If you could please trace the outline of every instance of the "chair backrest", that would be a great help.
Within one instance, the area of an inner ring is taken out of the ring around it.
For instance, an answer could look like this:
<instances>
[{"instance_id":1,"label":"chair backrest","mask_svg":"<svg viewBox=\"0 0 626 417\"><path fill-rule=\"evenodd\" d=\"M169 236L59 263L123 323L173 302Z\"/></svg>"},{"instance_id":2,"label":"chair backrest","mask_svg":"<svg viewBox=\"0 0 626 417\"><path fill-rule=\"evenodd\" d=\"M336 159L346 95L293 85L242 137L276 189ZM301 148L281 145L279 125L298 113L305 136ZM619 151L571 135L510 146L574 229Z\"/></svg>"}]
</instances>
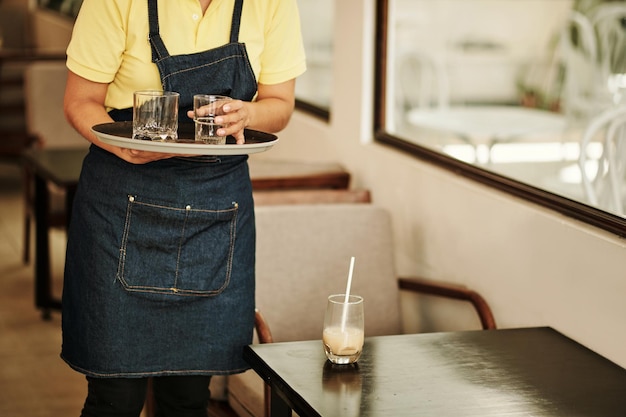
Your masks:
<instances>
[{"instance_id":1,"label":"chair backrest","mask_svg":"<svg viewBox=\"0 0 626 417\"><path fill-rule=\"evenodd\" d=\"M626 182L626 104L620 107L620 112L608 126L607 131L606 145L608 148L607 155L609 170L609 180L615 213L623 217L626 216L626 192L623 187Z\"/></svg>"},{"instance_id":2,"label":"chair backrest","mask_svg":"<svg viewBox=\"0 0 626 417\"><path fill-rule=\"evenodd\" d=\"M623 201L623 191L624 175L626 167L625 159L626 135L626 105L608 109L594 118L585 130L582 137L580 156L578 161L582 177L582 182L585 195L590 204L623 216L626 212ZM593 141L599 141L602 145L602 153L597 160L590 160L587 149ZM591 162L596 163L595 169L590 166Z\"/></svg>"},{"instance_id":3,"label":"chair backrest","mask_svg":"<svg viewBox=\"0 0 626 417\"><path fill-rule=\"evenodd\" d=\"M351 293L364 296L366 335L396 334L401 332L398 283L394 268L390 215L383 209L369 204L318 204L305 205L264 206L256 208L257 241L256 280L256 297L257 307L262 313L270 326L275 342L286 341L320 339L323 327L323 320L328 295L345 292L351 256L356 257Z\"/></svg>"},{"instance_id":4,"label":"chair backrest","mask_svg":"<svg viewBox=\"0 0 626 417\"><path fill-rule=\"evenodd\" d=\"M54 148L87 147L90 143L78 133L66 120L63 109L63 104L67 75L67 69L64 61L37 61L28 65L25 71L24 80L27 126L29 133L37 137L40 147Z\"/></svg>"},{"instance_id":5,"label":"chair backrest","mask_svg":"<svg viewBox=\"0 0 626 417\"><path fill-rule=\"evenodd\" d=\"M396 91L396 96L400 98L400 104L406 111L415 108L437 108L441 109L449 106L450 94L449 82L446 68L443 62L435 56L425 53L413 52L405 56L399 63Z\"/></svg>"},{"instance_id":6,"label":"chair backrest","mask_svg":"<svg viewBox=\"0 0 626 417\"><path fill-rule=\"evenodd\" d=\"M600 67L600 74L613 100L613 104L626 104L626 3L616 1L600 4L594 9L591 19L592 24L597 37L598 45L598 55Z\"/></svg>"},{"instance_id":7,"label":"chair backrest","mask_svg":"<svg viewBox=\"0 0 626 417\"><path fill-rule=\"evenodd\" d=\"M559 47L560 59L563 70L563 89L561 95L562 100L561 104L566 114L573 120L580 119L585 123L590 116L598 112L593 99L598 94L600 87L599 74L597 40L590 19L585 15L576 11L571 11L567 21L562 30L559 41Z\"/></svg>"}]
</instances>

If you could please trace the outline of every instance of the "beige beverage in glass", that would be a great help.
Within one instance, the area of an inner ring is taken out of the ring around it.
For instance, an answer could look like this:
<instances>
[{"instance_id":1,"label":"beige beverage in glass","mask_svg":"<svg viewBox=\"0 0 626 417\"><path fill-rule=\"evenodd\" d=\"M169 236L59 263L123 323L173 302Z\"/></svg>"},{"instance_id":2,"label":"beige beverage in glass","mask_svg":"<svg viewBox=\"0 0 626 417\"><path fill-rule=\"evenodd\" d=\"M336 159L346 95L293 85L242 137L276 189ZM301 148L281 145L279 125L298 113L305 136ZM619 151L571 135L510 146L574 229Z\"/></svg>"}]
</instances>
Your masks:
<instances>
[{"instance_id":1,"label":"beige beverage in glass","mask_svg":"<svg viewBox=\"0 0 626 417\"><path fill-rule=\"evenodd\" d=\"M226 142L226 136L221 136L217 134L218 129L225 127L224 125L215 123L215 117L225 114L223 106L232 100L230 97L218 95L199 94L194 96L194 111L195 141L215 145L224 145Z\"/></svg>"},{"instance_id":2,"label":"beige beverage in glass","mask_svg":"<svg viewBox=\"0 0 626 417\"><path fill-rule=\"evenodd\" d=\"M325 353L329 361L336 364L350 364L356 362L359 358L362 352L364 340L364 321L363 298L357 295L349 295L347 302L345 294L329 295L326 309L322 339Z\"/></svg>"}]
</instances>

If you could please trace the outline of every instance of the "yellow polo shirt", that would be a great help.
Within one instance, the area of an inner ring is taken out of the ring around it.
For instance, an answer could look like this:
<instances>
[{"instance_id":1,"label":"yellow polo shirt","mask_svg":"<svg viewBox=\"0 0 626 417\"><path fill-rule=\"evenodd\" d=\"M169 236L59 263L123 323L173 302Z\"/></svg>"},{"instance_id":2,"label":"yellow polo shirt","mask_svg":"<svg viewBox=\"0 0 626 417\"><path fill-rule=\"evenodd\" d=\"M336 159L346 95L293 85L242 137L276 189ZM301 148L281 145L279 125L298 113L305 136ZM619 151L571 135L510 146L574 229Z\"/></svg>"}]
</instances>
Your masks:
<instances>
[{"instance_id":1,"label":"yellow polo shirt","mask_svg":"<svg viewBox=\"0 0 626 417\"><path fill-rule=\"evenodd\" d=\"M151 61L151 50L148 38L149 29L147 0L84 0L74 26L72 38L67 49L67 68L85 79L101 83L110 83L105 101L106 107L119 109L132 107L132 93L137 90L162 88L158 68ZM245 44L257 82L269 85L288 81L303 73L306 69L305 56L301 35L299 15L296 0L244 0L238 41ZM158 5L160 35L170 55L189 54L221 46L229 42L234 0L213 0L203 17L199 0L160 0Z\"/></svg>"}]
</instances>

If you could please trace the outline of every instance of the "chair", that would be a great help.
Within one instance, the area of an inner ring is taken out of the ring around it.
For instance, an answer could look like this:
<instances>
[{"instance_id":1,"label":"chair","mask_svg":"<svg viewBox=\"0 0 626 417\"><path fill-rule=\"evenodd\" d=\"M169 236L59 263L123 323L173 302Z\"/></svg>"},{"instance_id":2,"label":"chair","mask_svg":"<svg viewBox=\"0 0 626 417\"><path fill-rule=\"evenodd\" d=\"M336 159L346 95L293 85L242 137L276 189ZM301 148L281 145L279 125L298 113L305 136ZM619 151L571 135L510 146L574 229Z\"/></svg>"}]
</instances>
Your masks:
<instances>
[{"instance_id":1,"label":"chair","mask_svg":"<svg viewBox=\"0 0 626 417\"><path fill-rule=\"evenodd\" d=\"M327 295L344 292L351 255L356 259L351 292L363 296L365 301L365 327L367 336L402 333L400 299L401 290L466 301L473 306L480 321L476 320L475 326L484 329L496 328L496 324L489 306L479 294L464 287L417 279L398 279L395 274L393 245L390 216L383 208L370 204L305 204L299 205L264 206L256 208L257 239L256 292L258 342L273 342L320 339ZM226 397L231 408L240 416L267 416L268 403L262 380L251 370L242 374L227 376L226 381Z\"/></svg>"},{"instance_id":2,"label":"chair","mask_svg":"<svg viewBox=\"0 0 626 417\"><path fill-rule=\"evenodd\" d=\"M567 21L562 30L559 40L559 58L563 73L563 81L561 95L561 107L568 120L568 129L583 125L601 109L607 106L606 97L597 97L603 88L599 80L598 69L598 45L591 20L581 12L571 11Z\"/></svg>"},{"instance_id":3,"label":"chair","mask_svg":"<svg viewBox=\"0 0 626 417\"><path fill-rule=\"evenodd\" d=\"M613 203L616 208L616 213L622 217L626 216L624 197L625 193L624 188L626 177L626 110L626 106L622 106L619 116L614 119L607 129L607 142L608 150L607 154L609 169L609 182L613 199Z\"/></svg>"},{"instance_id":4,"label":"chair","mask_svg":"<svg viewBox=\"0 0 626 417\"><path fill-rule=\"evenodd\" d=\"M623 192L626 169L626 104L620 106L607 109L590 122L582 137L580 146L581 150L578 163L581 173L583 188L589 204L612 212L621 216L625 216L625 212ZM602 145L602 153L596 161L598 167L591 169L590 164L588 148L593 141L599 140Z\"/></svg>"},{"instance_id":5,"label":"chair","mask_svg":"<svg viewBox=\"0 0 626 417\"><path fill-rule=\"evenodd\" d=\"M445 112L450 106L450 84L443 60L425 52L413 51L399 58L396 73L394 91L395 98L394 117L393 122L398 133L414 136L419 134L422 129L442 134L438 126L416 126L411 119L411 113L420 112L428 113L433 112ZM455 143L465 143L474 146L470 138L462 135L452 135L450 142Z\"/></svg>"},{"instance_id":6,"label":"chair","mask_svg":"<svg viewBox=\"0 0 626 417\"><path fill-rule=\"evenodd\" d=\"M25 70L25 93L27 124L29 132L37 138L39 147L54 148L86 148L89 144L66 120L63 109L63 104L67 74L67 70L64 59L55 61L38 61L28 64Z\"/></svg>"},{"instance_id":7,"label":"chair","mask_svg":"<svg viewBox=\"0 0 626 417\"><path fill-rule=\"evenodd\" d=\"M397 79L396 93L402 113L415 108L433 108L444 109L449 106L450 86L444 62L436 57L425 53L413 52L408 54L400 60Z\"/></svg>"},{"instance_id":8,"label":"chair","mask_svg":"<svg viewBox=\"0 0 626 417\"><path fill-rule=\"evenodd\" d=\"M562 31L559 43L560 58L564 76L561 96L563 109L572 128L584 126L597 115L603 111L626 100L626 4L621 2L609 2L597 6L590 12L589 17L577 11L572 11L567 22Z\"/></svg>"},{"instance_id":9,"label":"chair","mask_svg":"<svg viewBox=\"0 0 626 417\"><path fill-rule=\"evenodd\" d=\"M63 103L67 72L65 61L36 61L28 64L25 69L24 80L27 128L30 136L35 138L34 146L41 148L88 148L89 142L70 126L66 120L63 110ZM24 169L24 198L25 204L23 261L28 264L30 256L30 226L34 211L32 197L32 174L25 164ZM65 191L54 187L50 186L51 203L48 209L51 227L64 227L66 222Z\"/></svg>"},{"instance_id":10,"label":"chair","mask_svg":"<svg viewBox=\"0 0 626 417\"><path fill-rule=\"evenodd\" d=\"M591 22L597 38L599 70L600 78L613 104L617 105L626 103L626 3L615 1L599 5L592 11Z\"/></svg>"}]
</instances>

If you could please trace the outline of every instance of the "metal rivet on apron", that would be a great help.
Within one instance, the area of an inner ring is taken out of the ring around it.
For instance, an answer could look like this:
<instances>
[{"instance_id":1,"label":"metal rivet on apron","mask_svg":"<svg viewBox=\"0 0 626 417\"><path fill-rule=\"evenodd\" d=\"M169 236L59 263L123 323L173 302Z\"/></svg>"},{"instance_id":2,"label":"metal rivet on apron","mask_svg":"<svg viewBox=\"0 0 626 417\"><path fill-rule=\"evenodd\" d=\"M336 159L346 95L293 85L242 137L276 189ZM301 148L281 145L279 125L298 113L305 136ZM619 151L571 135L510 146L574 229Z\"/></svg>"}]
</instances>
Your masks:
<instances>
[{"instance_id":1,"label":"metal rivet on apron","mask_svg":"<svg viewBox=\"0 0 626 417\"><path fill-rule=\"evenodd\" d=\"M134 196L129 196L129 200L130 202L134 202L135 198Z\"/></svg>"},{"instance_id":2,"label":"metal rivet on apron","mask_svg":"<svg viewBox=\"0 0 626 417\"><path fill-rule=\"evenodd\" d=\"M234 207L234 208L238 208L238 203L236 202L232 202L232 203Z\"/></svg>"},{"instance_id":3,"label":"metal rivet on apron","mask_svg":"<svg viewBox=\"0 0 626 417\"><path fill-rule=\"evenodd\" d=\"M185 210L190 211L192 209L191 205L187 205L185 208Z\"/></svg>"}]
</instances>

